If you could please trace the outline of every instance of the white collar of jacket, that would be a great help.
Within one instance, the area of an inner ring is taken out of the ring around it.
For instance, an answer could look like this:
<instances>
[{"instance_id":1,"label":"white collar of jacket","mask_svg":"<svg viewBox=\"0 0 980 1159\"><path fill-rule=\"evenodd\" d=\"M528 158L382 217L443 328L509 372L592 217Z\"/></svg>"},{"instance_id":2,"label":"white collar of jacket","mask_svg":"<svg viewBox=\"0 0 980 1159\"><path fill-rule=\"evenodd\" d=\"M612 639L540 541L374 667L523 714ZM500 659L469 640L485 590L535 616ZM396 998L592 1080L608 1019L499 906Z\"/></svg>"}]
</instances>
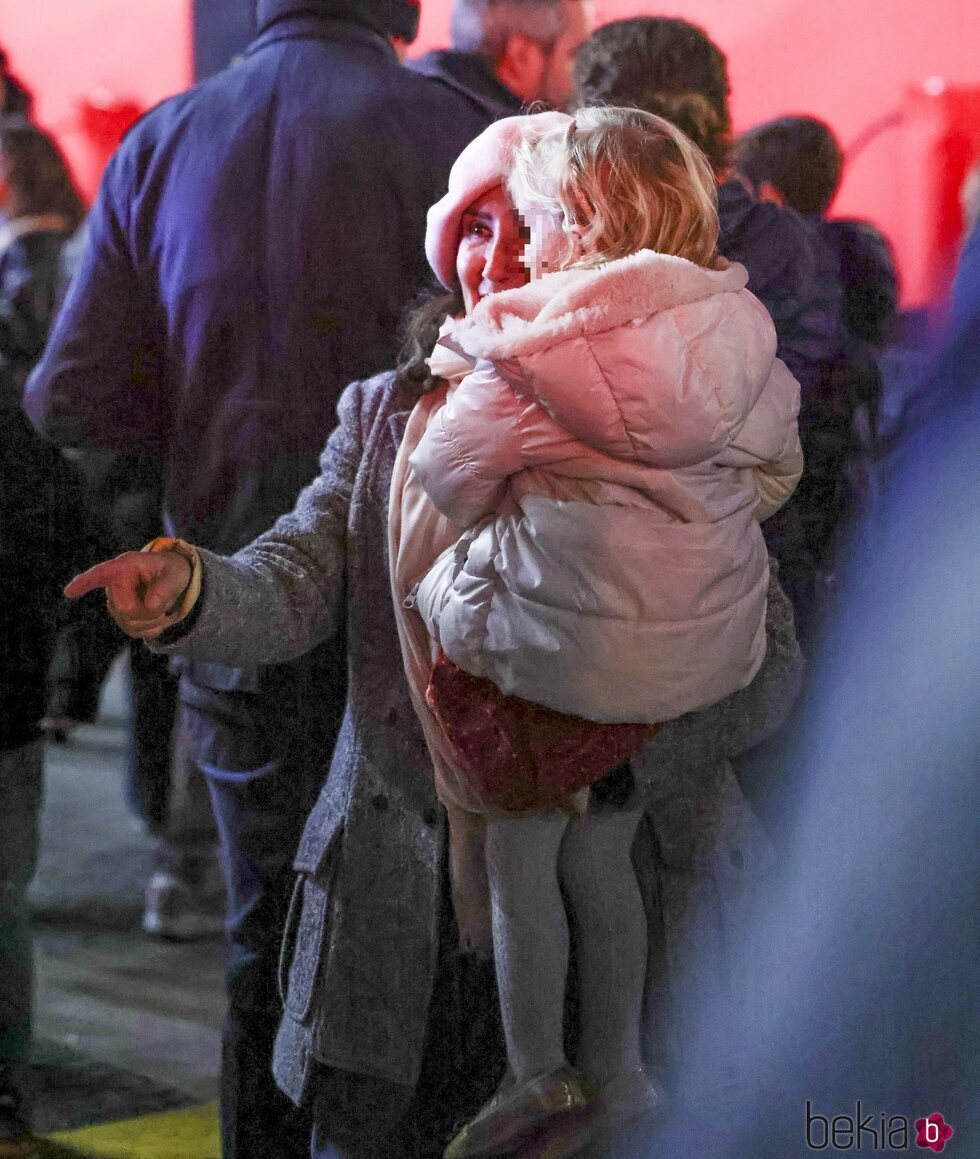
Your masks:
<instances>
[{"instance_id":1,"label":"white collar of jacket","mask_svg":"<svg viewBox=\"0 0 980 1159\"><path fill-rule=\"evenodd\" d=\"M455 324L452 337L473 358L499 359L519 357L536 353L571 338L599 333L722 293L744 290L749 278L744 266L719 258L714 268L705 268L679 257L644 250L594 269L571 269L548 275L523 287L492 294L479 303L470 316Z\"/></svg>"}]
</instances>

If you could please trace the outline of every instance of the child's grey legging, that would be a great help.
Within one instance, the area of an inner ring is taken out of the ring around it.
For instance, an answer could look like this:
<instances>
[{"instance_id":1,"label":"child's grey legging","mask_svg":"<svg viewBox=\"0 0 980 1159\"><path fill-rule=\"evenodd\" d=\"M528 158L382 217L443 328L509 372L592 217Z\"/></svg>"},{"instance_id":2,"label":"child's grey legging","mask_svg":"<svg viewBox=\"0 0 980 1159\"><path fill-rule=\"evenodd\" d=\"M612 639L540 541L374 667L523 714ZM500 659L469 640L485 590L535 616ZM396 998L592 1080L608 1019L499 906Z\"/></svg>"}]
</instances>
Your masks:
<instances>
[{"instance_id":1,"label":"child's grey legging","mask_svg":"<svg viewBox=\"0 0 980 1159\"><path fill-rule=\"evenodd\" d=\"M645 911L631 860L631 848L641 815L640 811L588 814L574 818L556 811L488 821L486 844L491 893L493 938L501 1009L510 1073L519 1082L564 1063L563 1016L569 947L569 915L572 919L580 985L580 1030L577 1066L598 1085L640 1065L640 1025L647 950ZM559 878L568 901L568 916L559 886Z\"/></svg>"}]
</instances>

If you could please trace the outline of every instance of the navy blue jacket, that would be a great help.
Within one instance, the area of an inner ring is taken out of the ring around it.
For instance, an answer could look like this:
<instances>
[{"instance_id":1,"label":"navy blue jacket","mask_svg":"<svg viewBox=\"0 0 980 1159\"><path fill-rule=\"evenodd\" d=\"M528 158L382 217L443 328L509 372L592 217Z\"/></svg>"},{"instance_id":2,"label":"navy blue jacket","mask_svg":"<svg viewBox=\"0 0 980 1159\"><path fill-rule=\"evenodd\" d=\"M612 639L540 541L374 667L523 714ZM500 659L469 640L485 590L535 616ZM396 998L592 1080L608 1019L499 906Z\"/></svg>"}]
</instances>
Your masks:
<instances>
[{"instance_id":1,"label":"navy blue jacket","mask_svg":"<svg viewBox=\"0 0 980 1159\"><path fill-rule=\"evenodd\" d=\"M362 23L321 15L309 0L265 0L259 35L238 64L156 107L131 131L108 166L90 221L91 243L59 316L44 357L28 384L25 403L29 417L46 435L63 444L156 452L164 461L166 514L176 533L220 552L232 552L269 527L317 472L318 456L335 421L335 405L345 384L393 365L402 309L428 276L422 249L426 208L444 192L450 163L487 120L474 109L470 115L454 93L401 67L386 39ZM320 11L340 11L336 1Z\"/></svg>"},{"instance_id":2,"label":"navy blue jacket","mask_svg":"<svg viewBox=\"0 0 980 1159\"><path fill-rule=\"evenodd\" d=\"M718 187L720 230L718 249L728 259L742 263L748 271L748 289L763 302L772 317L777 332L778 354L805 389L814 376L817 364L837 358L843 347L842 314L842 288L839 276L828 270L828 254L814 229L793 210L755 199L738 178L731 178Z\"/></svg>"},{"instance_id":3,"label":"navy blue jacket","mask_svg":"<svg viewBox=\"0 0 980 1159\"><path fill-rule=\"evenodd\" d=\"M410 69L437 82L456 93L464 103L473 107L488 125L493 121L502 117L518 115L525 110L519 97L501 83L494 73L489 61L479 54L445 50L434 50L407 64Z\"/></svg>"}]
</instances>

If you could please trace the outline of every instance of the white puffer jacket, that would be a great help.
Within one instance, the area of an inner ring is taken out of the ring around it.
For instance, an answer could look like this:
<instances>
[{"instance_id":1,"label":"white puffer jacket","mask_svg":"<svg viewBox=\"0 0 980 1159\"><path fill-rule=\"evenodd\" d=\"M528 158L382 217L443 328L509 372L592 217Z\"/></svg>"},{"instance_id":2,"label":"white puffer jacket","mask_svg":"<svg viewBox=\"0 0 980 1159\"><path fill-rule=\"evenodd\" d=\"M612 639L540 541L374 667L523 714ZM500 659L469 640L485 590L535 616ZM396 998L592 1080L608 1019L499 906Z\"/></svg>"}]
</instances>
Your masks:
<instances>
[{"instance_id":1,"label":"white puffer jacket","mask_svg":"<svg viewBox=\"0 0 980 1159\"><path fill-rule=\"evenodd\" d=\"M708 270L681 259L645 251L594 270L569 270L487 298L440 341L468 357L475 369L454 384L409 461L436 507L467 533L420 581L416 604L430 631L456 665L495 682L504 692L597 721L658 722L716 702L749 682L763 660L767 554L758 523L786 502L803 468L797 431L798 383L775 357L775 329L764 307L746 290L745 268L722 262Z\"/></svg>"}]
</instances>

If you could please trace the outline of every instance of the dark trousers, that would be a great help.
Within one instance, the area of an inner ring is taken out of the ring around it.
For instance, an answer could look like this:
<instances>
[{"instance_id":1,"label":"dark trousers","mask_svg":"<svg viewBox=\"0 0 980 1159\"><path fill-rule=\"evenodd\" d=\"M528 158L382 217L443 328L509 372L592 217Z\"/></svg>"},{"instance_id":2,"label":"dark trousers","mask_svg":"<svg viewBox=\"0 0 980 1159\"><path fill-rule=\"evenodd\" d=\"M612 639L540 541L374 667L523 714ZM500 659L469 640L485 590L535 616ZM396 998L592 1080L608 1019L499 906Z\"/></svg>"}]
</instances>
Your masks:
<instances>
[{"instance_id":1,"label":"dark trousers","mask_svg":"<svg viewBox=\"0 0 980 1159\"><path fill-rule=\"evenodd\" d=\"M342 659L335 650L320 649L300 663L269 670L230 689L208 686L218 683L236 684L233 670L189 666L181 682L181 747L208 780L218 833L228 901L227 1017L224 1025L220 1101L223 1159L304 1159L309 1155L311 1128L308 1112L296 1109L276 1087L271 1072L272 1047L282 1008L277 982L280 946L294 880L292 863L305 820L326 775L339 724L343 695Z\"/></svg>"},{"instance_id":2,"label":"dark trousers","mask_svg":"<svg viewBox=\"0 0 980 1159\"><path fill-rule=\"evenodd\" d=\"M0 751L0 1081L9 1078L25 1061L30 1046L33 985L33 939L25 895L37 863L42 789L43 742L36 741L14 749Z\"/></svg>"},{"instance_id":3,"label":"dark trousers","mask_svg":"<svg viewBox=\"0 0 980 1159\"><path fill-rule=\"evenodd\" d=\"M138 640L128 640L107 615L103 602L87 599L65 606L55 658L52 664L48 716L86 722L96 720L102 687L118 654L127 648L130 662L129 679L131 714L128 738L126 796L130 807L154 836L163 836L167 824L171 776L171 734L175 725L177 702L177 679L170 671L170 658L152 653Z\"/></svg>"}]
</instances>

